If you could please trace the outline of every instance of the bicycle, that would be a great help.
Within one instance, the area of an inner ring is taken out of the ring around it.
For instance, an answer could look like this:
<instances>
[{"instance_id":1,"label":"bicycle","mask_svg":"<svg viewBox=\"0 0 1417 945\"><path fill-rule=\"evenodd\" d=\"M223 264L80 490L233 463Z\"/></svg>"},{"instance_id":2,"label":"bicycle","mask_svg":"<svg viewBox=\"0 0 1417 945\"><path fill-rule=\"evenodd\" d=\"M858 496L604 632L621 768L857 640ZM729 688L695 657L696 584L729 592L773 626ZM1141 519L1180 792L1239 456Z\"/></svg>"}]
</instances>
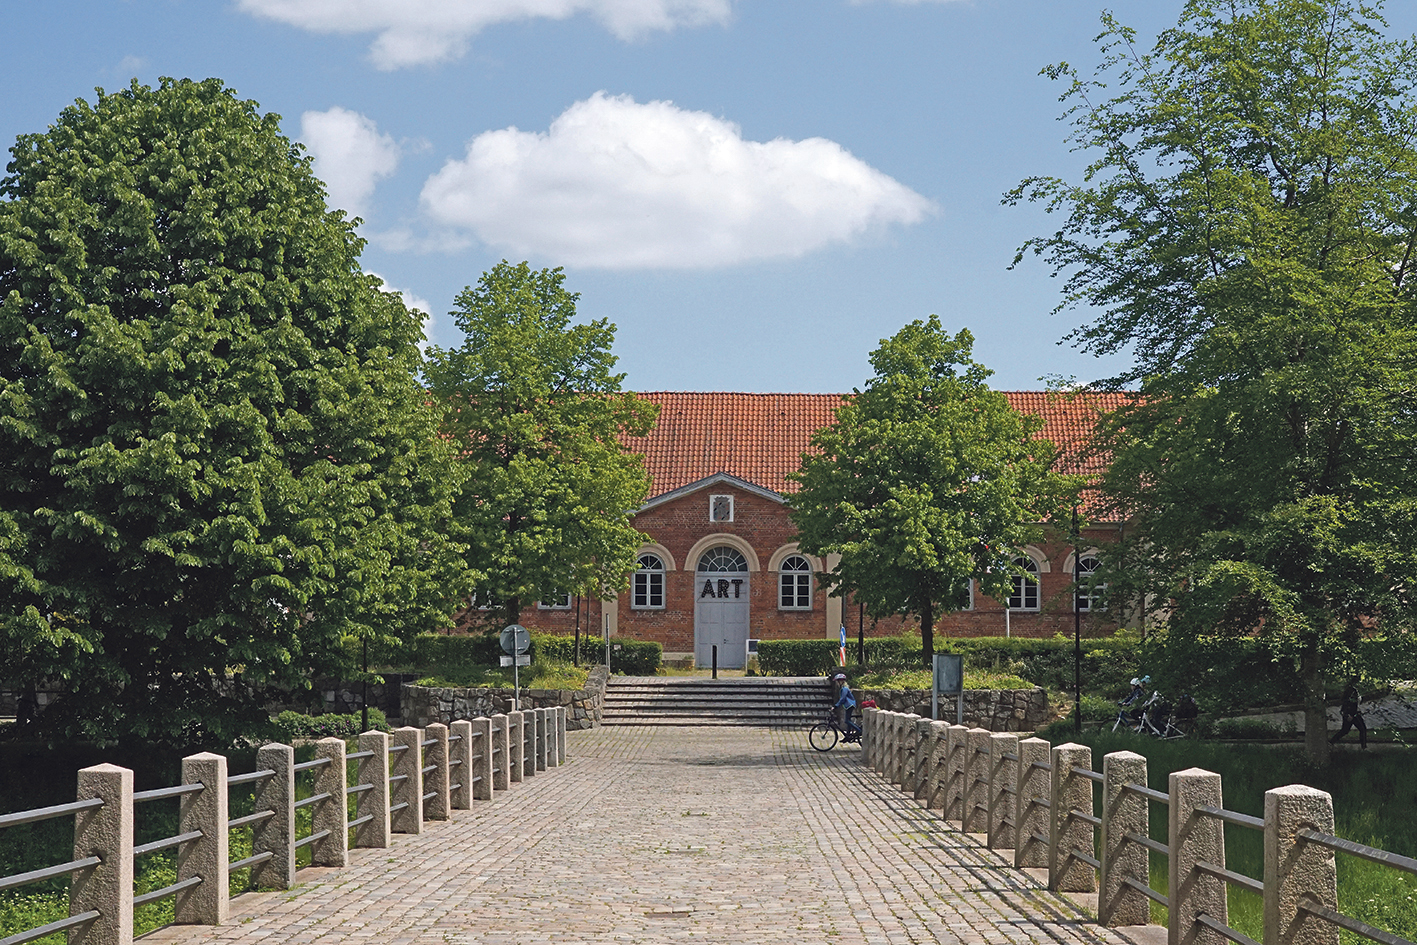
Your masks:
<instances>
[{"instance_id":1,"label":"bicycle","mask_svg":"<svg viewBox=\"0 0 1417 945\"><path fill-rule=\"evenodd\" d=\"M847 732L837 722L835 710L828 710L824 721L817 723L809 730L808 737L811 747L820 752L828 751L835 747L839 740L849 743L860 741L860 734Z\"/></svg>"}]
</instances>

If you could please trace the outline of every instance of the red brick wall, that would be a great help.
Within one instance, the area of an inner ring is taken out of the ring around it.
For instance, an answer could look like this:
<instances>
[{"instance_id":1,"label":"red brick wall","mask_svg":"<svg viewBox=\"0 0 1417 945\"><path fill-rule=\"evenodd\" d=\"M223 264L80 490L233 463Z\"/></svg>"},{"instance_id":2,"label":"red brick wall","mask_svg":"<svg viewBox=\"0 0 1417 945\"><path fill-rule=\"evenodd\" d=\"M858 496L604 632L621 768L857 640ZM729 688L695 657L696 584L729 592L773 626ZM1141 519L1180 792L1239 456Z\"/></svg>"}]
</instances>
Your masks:
<instances>
[{"instance_id":1,"label":"red brick wall","mask_svg":"<svg viewBox=\"0 0 1417 945\"><path fill-rule=\"evenodd\" d=\"M629 593L621 594L618 605L618 633L625 637L661 642L666 652L694 651L694 605L699 588L693 578L698 561L688 559L691 548L708 534L723 533L739 536L755 550L760 570L751 574L750 634L761 639L822 638L826 635L826 595L815 584L811 611L784 611L777 608L777 574L767 570L773 553L796 538L783 504L732 486L717 485L652 508L637 515L633 525L671 552L677 569L665 574L666 607L661 610L632 610ZM1040 574L1040 612L1013 611L1010 618L1011 633L1029 638L1073 633L1072 597L1067 591L1073 576L1063 568L1073 548L1064 535L1039 545L1051 568ZM945 614L937 619L936 634L946 636L1003 636L1005 611L1000 603L977 594L975 610ZM522 623L537 630L570 634L576 623L576 611L539 610L533 603L523 608ZM866 635L894 635L904 627L918 629L919 621L915 616L886 618L875 622L865 617ZM581 632L598 637L604 622L600 601L581 601ZM734 495L734 522L709 522L709 495ZM1083 615L1083 631L1086 636L1113 632L1117 624L1111 614ZM1084 547L1103 547L1116 536L1115 528L1085 528L1082 543ZM851 640L858 631L859 609L848 601L842 617Z\"/></svg>"}]
</instances>

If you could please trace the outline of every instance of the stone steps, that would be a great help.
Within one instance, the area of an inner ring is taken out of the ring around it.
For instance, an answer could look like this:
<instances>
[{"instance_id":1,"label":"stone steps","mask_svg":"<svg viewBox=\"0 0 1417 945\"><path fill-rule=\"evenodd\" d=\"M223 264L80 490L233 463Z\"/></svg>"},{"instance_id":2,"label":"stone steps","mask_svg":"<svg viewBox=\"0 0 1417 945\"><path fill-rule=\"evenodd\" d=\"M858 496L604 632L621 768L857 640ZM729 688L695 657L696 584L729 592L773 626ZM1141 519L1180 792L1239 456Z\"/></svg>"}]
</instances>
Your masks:
<instances>
[{"instance_id":1,"label":"stone steps","mask_svg":"<svg viewBox=\"0 0 1417 945\"><path fill-rule=\"evenodd\" d=\"M602 708L602 724L613 726L651 725L668 726L710 725L727 726L800 727L821 719L833 702L833 688L828 680L820 678L722 678L717 680L694 677L612 677L607 687Z\"/></svg>"}]
</instances>

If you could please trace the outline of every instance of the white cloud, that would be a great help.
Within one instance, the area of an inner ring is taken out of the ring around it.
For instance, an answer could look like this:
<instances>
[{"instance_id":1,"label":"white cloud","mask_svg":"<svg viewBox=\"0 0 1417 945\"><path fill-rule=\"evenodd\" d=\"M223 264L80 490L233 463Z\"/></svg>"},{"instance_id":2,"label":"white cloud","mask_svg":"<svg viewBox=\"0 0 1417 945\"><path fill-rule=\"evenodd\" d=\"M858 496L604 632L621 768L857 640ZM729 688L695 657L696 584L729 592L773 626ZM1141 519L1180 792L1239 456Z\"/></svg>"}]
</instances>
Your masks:
<instances>
[{"instance_id":1,"label":"white cloud","mask_svg":"<svg viewBox=\"0 0 1417 945\"><path fill-rule=\"evenodd\" d=\"M483 242L518 255L538 255L560 264L605 268L707 268L777 257L794 257L890 224L915 224L934 209L928 200L826 139L745 141L737 125L704 112L685 111L668 102L637 103L630 98L597 94L568 108L543 134L511 128L486 132L469 142L466 159L450 161L426 181L421 197L425 212L440 224L472 230Z\"/></svg>"},{"instance_id":2,"label":"white cloud","mask_svg":"<svg viewBox=\"0 0 1417 945\"><path fill-rule=\"evenodd\" d=\"M377 181L392 174L397 168L401 151L392 137L380 134L374 121L361 114L336 106L324 112L308 111L302 115L300 138L312 154L315 174L325 183L330 204L345 210L352 216L362 216Z\"/></svg>"},{"instance_id":3,"label":"white cloud","mask_svg":"<svg viewBox=\"0 0 1417 945\"><path fill-rule=\"evenodd\" d=\"M633 39L655 31L727 21L733 0L237 0L241 10L315 32L349 34L373 32L377 34L370 51L376 67L386 70L429 63L461 55L469 38L489 25L535 18L561 19L588 12L621 39Z\"/></svg>"}]
</instances>

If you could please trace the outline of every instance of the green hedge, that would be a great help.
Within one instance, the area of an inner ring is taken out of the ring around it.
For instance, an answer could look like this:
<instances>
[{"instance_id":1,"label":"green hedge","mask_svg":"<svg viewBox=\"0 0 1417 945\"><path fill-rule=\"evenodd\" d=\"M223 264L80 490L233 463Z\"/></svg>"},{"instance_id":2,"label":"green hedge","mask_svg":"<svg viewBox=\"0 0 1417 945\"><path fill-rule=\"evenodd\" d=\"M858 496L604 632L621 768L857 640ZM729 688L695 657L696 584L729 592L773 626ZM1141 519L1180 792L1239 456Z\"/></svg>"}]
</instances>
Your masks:
<instances>
[{"instance_id":1,"label":"green hedge","mask_svg":"<svg viewBox=\"0 0 1417 945\"><path fill-rule=\"evenodd\" d=\"M475 633L471 634L426 634L418 636L410 647L370 646L370 666L391 669L407 669L417 672L434 671L461 666L498 667L502 653L499 633ZM612 637L612 644L622 648L612 652L612 670L630 675L655 675L662 662L662 646L658 643ZM570 663L574 661L575 637L532 632L529 654L533 663L554 662ZM604 662L603 640L598 636L581 636L581 661ZM347 647L358 647L357 643L350 641Z\"/></svg>"},{"instance_id":2,"label":"green hedge","mask_svg":"<svg viewBox=\"0 0 1417 945\"><path fill-rule=\"evenodd\" d=\"M292 711L283 711L273 721L277 736L282 742L289 743L297 739L316 739L330 737L351 738L361 734L361 713L345 714L328 714L312 716ZM388 731L389 727L382 711L376 708L369 708L369 730Z\"/></svg>"}]
</instances>

